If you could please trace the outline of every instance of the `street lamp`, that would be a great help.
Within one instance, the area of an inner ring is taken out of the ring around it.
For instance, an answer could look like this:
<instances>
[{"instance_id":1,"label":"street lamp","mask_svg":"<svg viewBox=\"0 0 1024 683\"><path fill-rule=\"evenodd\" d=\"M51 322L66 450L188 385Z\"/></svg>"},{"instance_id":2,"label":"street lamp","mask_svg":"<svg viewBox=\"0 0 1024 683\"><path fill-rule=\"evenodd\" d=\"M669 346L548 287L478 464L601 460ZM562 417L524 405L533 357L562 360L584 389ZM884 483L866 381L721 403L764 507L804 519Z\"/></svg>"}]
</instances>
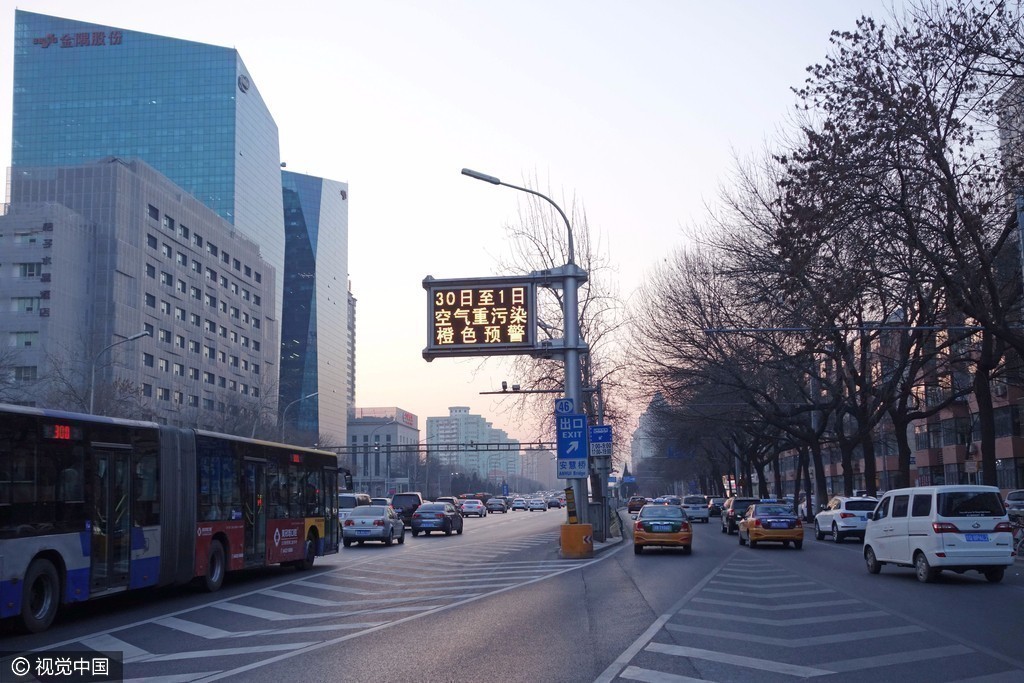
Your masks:
<instances>
[{"instance_id":1,"label":"street lamp","mask_svg":"<svg viewBox=\"0 0 1024 683\"><path fill-rule=\"evenodd\" d=\"M503 182L495 177L463 167L462 174L495 185L500 185L521 191L542 198L555 208L566 224L568 243L568 263L561 268L551 269L551 275L562 275L562 309L564 325L563 356L565 396L572 400L577 409L582 405L582 380L579 354L581 345L579 323L578 287L586 281L587 273L574 263L574 247L572 227L564 211L549 197L533 190ZM586 479L571 479L575 499L579 506L577 513L580 523L588 523Z\"/></svg>"},{"instance_id":2,"label":"street lamp","mask_svg":"<svg viewBox=\"0 0 1024 683\"><path fill-rule=\"evenodd\" d=\"M313 393L306 395L287 404L282 413L281 422L279 429L279 441L283 441L283 433L288 411L293 405L313 397L318 396L318 392L313 392Z\"/></svg>"},{"instance_id":3,"label":"street lamp","mask_svg":"<svg viewBox=\"0 0 1024 683\"><path fill-rule=\"evenodd\" d=\"M99 351L94 358L91 365L90 385L89 396L89 414L93 414L94 410L95 379L96 365L101 355L113 347L118 345L136 340L150 335L148 329L128 337L114 342L108 345Z\"/></svg>"}]
</instances>

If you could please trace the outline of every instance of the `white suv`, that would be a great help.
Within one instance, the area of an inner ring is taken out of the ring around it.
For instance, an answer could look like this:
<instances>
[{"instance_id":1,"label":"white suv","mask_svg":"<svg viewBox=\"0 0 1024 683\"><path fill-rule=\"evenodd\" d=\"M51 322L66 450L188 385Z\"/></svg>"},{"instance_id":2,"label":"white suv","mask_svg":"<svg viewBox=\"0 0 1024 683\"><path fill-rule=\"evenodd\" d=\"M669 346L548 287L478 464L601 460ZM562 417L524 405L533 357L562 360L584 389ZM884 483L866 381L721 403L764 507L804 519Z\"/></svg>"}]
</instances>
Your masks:
<instances>
[{"instance_id":1,"label":"white suv","mask_svg":"<svg viewBox=\"0 0 1024 683\"><path fill-rule=\"evenodd\" d=\"M709 522L709 512L707 499L703 496L699 495L687 495L682 498L682 506L688 519L692 521L699 521L705 524Z\"/></svg>"},{"instance_id":2,"label":"white suv","mask_svg":"<svg viewBox=\"0 0 1024 683\"><path fill-rule=\"evenodd\" d=\"M1013 564L1012 530L997 487L964 485L947 485L899 489L886 493L869 516L865 533L863 553L868 571L873 574L879 573L883 564L914 567L919 581L932 582L944 568L961 573L970 569L983 573L987 580L994 583L1002 580L1006 567Z\"/></svg>"},{"instance_id":3,"label":"white suv","mask_svg":"<svg viewBox=\"0 0 1024 683\"><path fill-rule=\"evenodd\" d=\"M855 536L863 538L869 513L874 510L878 502L877 498L864 496L856 497L839 497L832 498L824 509L816 514L814 524L815 539L822 540L830 533L833 542L839 543L849 536Z\"/></svg>"}]
</instances>

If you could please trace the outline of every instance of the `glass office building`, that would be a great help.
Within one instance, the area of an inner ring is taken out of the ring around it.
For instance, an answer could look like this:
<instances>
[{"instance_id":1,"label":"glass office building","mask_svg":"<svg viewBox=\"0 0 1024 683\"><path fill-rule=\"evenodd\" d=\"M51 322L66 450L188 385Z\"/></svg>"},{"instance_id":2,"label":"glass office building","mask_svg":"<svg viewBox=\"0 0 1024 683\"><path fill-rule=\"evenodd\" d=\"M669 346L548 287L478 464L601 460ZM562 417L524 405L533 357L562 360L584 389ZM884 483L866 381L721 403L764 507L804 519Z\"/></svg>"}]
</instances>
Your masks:
<instances>
[{"instance_id":1,"label":"glass office building","mask_svg":"<svg viewBox=\"0 0 1024 683\"><path fill-rule=\"evenodd\" d=\"M274 266L277 308L267 320L276 333L282 302L285 251L278 128L237 50L18 10L15 23L12 157L13 174L20 167L73 166L110 156L141 159L217 213L258 245L263 259Z\"/></svg>"},{"instance_id":2,"label":"glass office building","mask_svg":"<svg viewBox=\"0 0 1024 683\"><path fill-rule=\"evenodd\" d=\"M282 411L294 402L286 415L284 429L290 434L302 433L301 441L330 442L324 445L344 445L346 441L348 402L347 381L348 361L349 302L347 278L348 229L347 184L339 182L285 171L281 175L286 240L284 296L281 330L280 406Z\"/></svg>"}]
</instances>

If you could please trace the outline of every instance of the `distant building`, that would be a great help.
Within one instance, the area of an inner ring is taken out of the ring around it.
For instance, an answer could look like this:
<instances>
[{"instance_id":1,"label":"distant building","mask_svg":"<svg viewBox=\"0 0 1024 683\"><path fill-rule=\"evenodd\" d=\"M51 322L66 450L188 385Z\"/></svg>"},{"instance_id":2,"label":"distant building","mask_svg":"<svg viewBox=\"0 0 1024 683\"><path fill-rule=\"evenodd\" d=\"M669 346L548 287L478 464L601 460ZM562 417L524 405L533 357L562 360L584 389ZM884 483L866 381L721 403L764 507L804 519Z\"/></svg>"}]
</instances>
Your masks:
<instances>
[{"instance_id":1,"label":"distant building","mask_svg":"<svg viewBox=\"0 0 1024 683\"><path fill-rule=\"evenodd\" d=\"M351 290L351 282L348 284L348 318L347 343L346 347L347 353L347 365L346 386L348 398L349 415L350 419L354 415L356 388L356 319L357 301Z\"/></svg>"},{"instance_id":2,"label":"distant building","mask_svg":"<svg viewBox=\"0 0 1024 683\"><path fill-rule=\"evenodd\" d=\"M272 390L279 345L275 329L265 325L267 311L274 310L274 267L261 259L259 246L144 162L109 158L98 162L63 168L20 168L11 176L8 214L0 218L0 253L17 268L0 270L0 302L6 300L11 314L0 316L0 328L13 338L24 366L25 393L18 402L31 403L49 397L47 405L73 410L87 410L91 367L95 358L95 382L98 413L111 404L110 388L116 384L131 414L181 426L195 426L248 435L257 420L275 412ZM145 330L150 336L104 350L107 345Z\"/></svg>"},{"instance_id":3,"label":"distant building","mask_svg":"<svg viewBox=\"0 0 1024 683\"><path fill-rule=\"evenodd\" d=\"M479 477L496 485L509 482L521 472L519 441L508 437L505 431L494 427L482 416L470 414L468 406L449 407L449 417L427 417L427 453L442 470L441 479L445 473Z\"/></svg>"},{"instance_id":4,"label":"distant building","mask_svg":"<svg viewBox=\"0 0 1024 683\"><path fill-rule=\"evenodd\" d=\"M353 475L353 483L356 491L366 492L374 496L388 496L393 493L411 490L412 483L425 480L418 449L420 438L417 415L396 407L378 408L356 408L348 421L347 430L348 437L347 464Z\"/></svg>"}]
</instances>

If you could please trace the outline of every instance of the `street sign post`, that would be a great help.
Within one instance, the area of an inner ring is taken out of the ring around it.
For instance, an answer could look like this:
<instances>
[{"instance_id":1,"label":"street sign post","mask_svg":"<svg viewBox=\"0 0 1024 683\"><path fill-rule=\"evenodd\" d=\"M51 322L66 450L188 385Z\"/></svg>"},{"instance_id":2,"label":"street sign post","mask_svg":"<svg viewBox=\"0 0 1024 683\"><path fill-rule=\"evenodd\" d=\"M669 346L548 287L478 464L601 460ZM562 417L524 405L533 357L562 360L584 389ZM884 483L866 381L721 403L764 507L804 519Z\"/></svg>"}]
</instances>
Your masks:
<instances>
[{"instance_id":1,"label":"street sign post","mask_svg":"<svg viewBox=\"0 0 1024 683\"><path fill-rule=\"evenodd\" d=\"M588 451L586 416L582 414L570 414L556 416L557 450L557 477L565 479L585 479L588 475L587 457Z\"/></svg>"}]
</instances>

